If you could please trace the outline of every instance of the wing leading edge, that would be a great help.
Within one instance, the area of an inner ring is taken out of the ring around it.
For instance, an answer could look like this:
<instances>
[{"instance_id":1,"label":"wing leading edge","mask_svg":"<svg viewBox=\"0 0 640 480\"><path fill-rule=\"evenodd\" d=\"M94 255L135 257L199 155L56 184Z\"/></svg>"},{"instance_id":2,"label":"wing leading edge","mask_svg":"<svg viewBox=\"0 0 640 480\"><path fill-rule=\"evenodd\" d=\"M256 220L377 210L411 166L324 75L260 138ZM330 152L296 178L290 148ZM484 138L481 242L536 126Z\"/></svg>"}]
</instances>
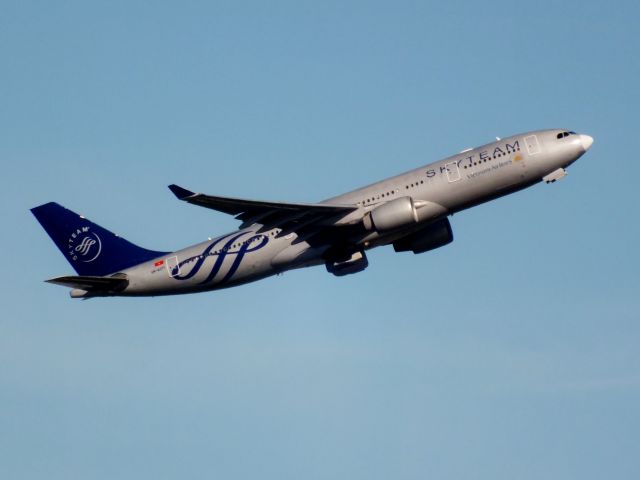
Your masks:
<instances>
[{"instance_id":1,"label":"wing leading edge","mask_svg":"<svg viewBox=\"0 0 640 480\"><path fill-rule=\"evenodd\" d=\"M303 228L307 228L319 223L331 225L336 218L342 217L359 208L354 205L318 204L293 203L261 201L215 196L192 192L172 183L169 188L177 198L186 202L232 215L243 222L241 228L257 223L263 225L263 230L277 227L282 230L281 235L294 231L298 232Z\"/></svg>"}]
</instances>

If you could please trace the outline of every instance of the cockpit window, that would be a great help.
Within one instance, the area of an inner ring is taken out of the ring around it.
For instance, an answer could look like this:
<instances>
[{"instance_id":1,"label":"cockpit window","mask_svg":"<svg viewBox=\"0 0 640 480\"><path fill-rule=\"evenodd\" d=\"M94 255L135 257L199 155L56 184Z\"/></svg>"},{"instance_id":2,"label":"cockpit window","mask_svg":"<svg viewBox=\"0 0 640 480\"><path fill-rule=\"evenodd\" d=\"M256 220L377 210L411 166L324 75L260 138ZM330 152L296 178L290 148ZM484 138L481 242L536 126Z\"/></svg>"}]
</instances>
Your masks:
<instances>
[{"instance_id":1,"label":"cockpit window","mask_svg":"<svg viewBox=\"0 0 640 480\"><path fill-rule=\"evenodd\" d=\"M566 137L570 135L577 135L577 133L573 131L565 131L557 134L557 139L560 139Z\"/></svg>"}]
</instances>

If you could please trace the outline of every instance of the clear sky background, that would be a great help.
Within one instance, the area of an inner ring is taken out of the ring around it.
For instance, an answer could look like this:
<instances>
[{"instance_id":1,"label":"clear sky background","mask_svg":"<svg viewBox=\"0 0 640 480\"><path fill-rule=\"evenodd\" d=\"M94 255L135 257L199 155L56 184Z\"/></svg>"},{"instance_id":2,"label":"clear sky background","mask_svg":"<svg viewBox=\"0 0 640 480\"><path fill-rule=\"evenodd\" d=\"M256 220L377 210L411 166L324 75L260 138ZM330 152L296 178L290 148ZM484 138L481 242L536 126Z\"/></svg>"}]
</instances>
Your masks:
<instances>
[{"instance_id":1,"label":"clear sky background","mask_svg":"<svg viewBox=\"0 0 640 480\"><path fill-rule=\"evenodd\" d=\"M337 479L636 479L640 477L640 269L638 207L639 14L637 2L378 1L176 2L4 1L0 1L0 204L4 274L0 278L0 478L13 479ZM321 268L297 271L227 291L167 298L70 300L66 289L43 283L44 279L73 272L28 210L52 199L151 249L176 249L238 227L231 217L177 201L166 187L170 182L211 194L311 203L513 133L555 126L593 135L595 144L561 182L536 187L453 216L454 244L418 257L383 247L369 253L370 268L356 275L337 279Z\"/></svg>"}]
</instances>

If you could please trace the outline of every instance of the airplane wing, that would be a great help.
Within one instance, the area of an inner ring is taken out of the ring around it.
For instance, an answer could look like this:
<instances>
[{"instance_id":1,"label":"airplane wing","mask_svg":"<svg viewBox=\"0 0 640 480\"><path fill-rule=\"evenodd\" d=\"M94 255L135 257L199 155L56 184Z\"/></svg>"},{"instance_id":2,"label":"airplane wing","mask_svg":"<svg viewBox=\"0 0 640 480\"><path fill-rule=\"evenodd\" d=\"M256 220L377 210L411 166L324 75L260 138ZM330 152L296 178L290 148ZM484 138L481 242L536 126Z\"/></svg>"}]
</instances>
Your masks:
<instances>
[{"instance_id":1,"label":"airplane wing","mask_svg":"<svg viewBox=\"0 0 640 480\"><path fill-rule=\"evenodd\" d=\"M308 228L315 224L332 224L334 220L359 208L355 205L314 204L259 201L207 195L193 192L173 184L168 187L178 199L197 205L233 215L243 222L241 228L257 223L261 224L265 230L277 227L281 229L280 236L294 231L298 232L303 228Z\"/></svg>"}]
</instances>

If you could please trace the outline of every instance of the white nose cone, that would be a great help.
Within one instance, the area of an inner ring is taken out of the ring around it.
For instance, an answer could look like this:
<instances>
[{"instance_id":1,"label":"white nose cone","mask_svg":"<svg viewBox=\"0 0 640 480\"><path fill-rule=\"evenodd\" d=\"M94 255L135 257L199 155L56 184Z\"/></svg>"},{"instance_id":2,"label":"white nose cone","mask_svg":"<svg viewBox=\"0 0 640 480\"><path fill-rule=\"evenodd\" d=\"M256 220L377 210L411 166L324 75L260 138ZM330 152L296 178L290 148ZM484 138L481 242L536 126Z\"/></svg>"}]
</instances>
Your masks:
<instances>
[{"instance_id":1,"label":"white nose cone","mask_svg":"<svg viewBox=\"0 0 640 480\"><path fill-rule=\"evenodd\" d=\"M580 139L583 149L586 151L590 148L594 141L592 137L588 135L580 134Z\"/></svg>"}]
</instances>

